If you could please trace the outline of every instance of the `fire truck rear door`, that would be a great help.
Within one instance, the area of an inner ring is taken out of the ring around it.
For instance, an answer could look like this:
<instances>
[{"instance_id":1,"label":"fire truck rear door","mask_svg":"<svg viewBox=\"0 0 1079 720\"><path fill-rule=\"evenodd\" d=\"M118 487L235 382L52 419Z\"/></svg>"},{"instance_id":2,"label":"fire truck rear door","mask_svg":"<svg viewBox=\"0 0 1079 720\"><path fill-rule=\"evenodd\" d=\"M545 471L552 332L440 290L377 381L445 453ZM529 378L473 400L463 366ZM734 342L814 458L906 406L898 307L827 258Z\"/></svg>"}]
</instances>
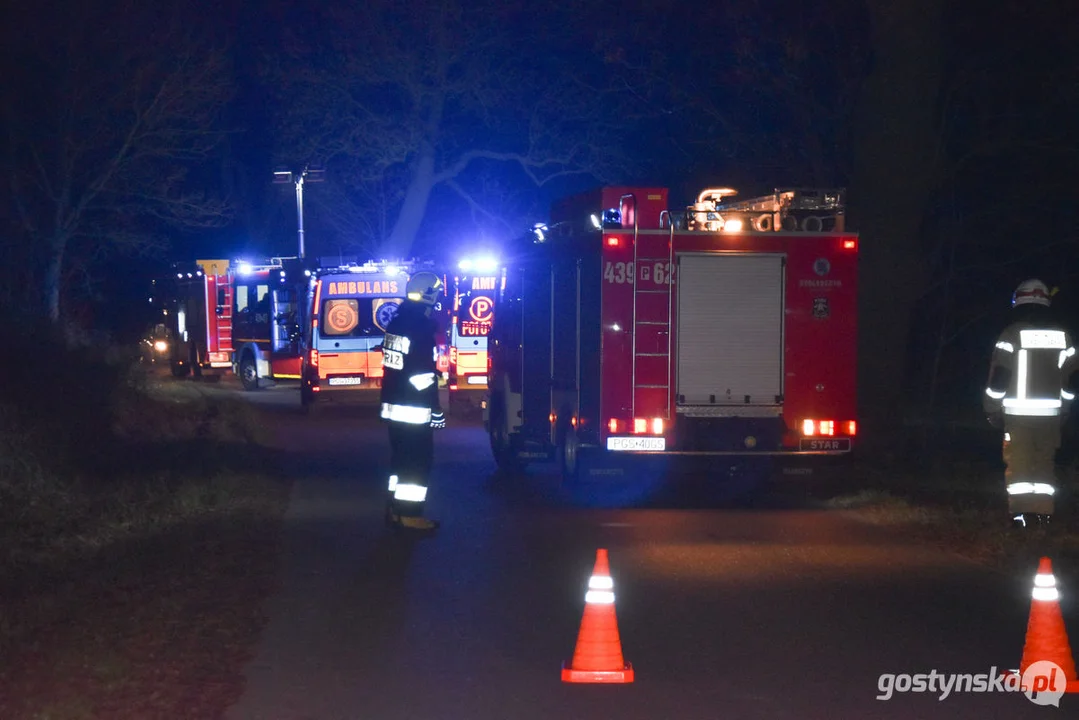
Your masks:
<instances>
[{"instance_id":1,"label":"fire truck rear door","mask_svg":"<svg viewBox=\"0 0 1079 720\"><path fill-rule=\"evenodd\" d=\"M683 407L720 406L780 406L783 392L784 256L769 254L687 254L679 255L677 293L677 405Z\"/></svg>"}]
</instances>

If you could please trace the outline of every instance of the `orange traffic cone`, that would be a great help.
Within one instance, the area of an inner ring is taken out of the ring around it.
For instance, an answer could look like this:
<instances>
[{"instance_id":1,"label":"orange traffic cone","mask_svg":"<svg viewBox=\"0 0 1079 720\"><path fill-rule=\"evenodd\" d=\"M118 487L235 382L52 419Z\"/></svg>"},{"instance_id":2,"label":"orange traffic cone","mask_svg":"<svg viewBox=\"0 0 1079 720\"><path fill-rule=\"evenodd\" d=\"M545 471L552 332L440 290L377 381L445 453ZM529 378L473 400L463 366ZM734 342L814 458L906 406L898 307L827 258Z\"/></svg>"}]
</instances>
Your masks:
<instances>
[{"instance_id":1,"label":"orange traffic cone","mask_svg":"<svg viewBox=\"0 0 1079 720\"><path fill-rule=\"evenodd\" d=\"M572 663L562 665L562 681L570 683L632 683L634 679L633 667L624 661L616 618L614 600L613 581L610 575L607 549L599 549L594 569L585 598L585 607Z\"/></svg>"},{"instance_id":2,"label":"orange traffic cone","mask_svg":"<svg viewBox=\"0 0 1079 720\"><path fill-rule=\"evenodd\" d=\"M1021 663L1017 674L1022 676L1032 664L1041 661L1051 661L1061 669L1068 693L1079 692L1079 681L1076 674L1076 668L1059 604L1059 596L1050 558L1044 556L1040 562L1038 572L1035 578L1031 607Z\"/></svg>"}]
</instances>

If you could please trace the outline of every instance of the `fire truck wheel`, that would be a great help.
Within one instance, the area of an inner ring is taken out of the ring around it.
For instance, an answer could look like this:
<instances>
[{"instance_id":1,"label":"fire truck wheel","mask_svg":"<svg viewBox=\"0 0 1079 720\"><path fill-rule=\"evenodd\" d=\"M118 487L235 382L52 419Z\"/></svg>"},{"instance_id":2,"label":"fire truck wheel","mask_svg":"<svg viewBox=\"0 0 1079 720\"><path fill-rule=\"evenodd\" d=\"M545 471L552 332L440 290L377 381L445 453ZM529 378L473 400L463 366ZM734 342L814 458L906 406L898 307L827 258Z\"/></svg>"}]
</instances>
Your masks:
<instances>
[{"instance_id":1,"label":"fire truck wheel","mask_svg":"<svg viewBox=\"0 0 1079 720\"><path fill-rule=\"evenodd\" d=\"M582 449L578 436L573 428L567 428L562 435L558 448L558 452L560 471L563 482L568 484L580 482L581 470Z\"/></svg>"},{"instance_id":2,"label":"fire truck wheel","mask_svg":"<svg viewBox=\"0 0 1079 720\"><path fill-rule=\"evenodd\" d=\"M524 470L525 463L516 457L510 440L505 417L505 410L503 401L494 396L491 401L491 410L488 431L492 453L499 468L502 472L512 474Z\"/></svg>"},{"instance_id":3,"label":"fire truck wheel","mask_svg":"<svg viewBox=\"0 0 1079 720\"><path fill-rule=\"evenodd\" d=\"M171 372L174 377L179 378L185 378L189 373L190 369L188 365L176 362L171 362Z\"/></svg>"},{"instance_id":4,"label":"fire truck wheel","mask_svg":"<svg viewBox=\"0 0 1079 720\"><path fill-rule=\"evenodd\" d=\"M253 357L250 353L246 353L242 359L239 367L241 383L245 390L252 391L258 389L259 385L257 366Z\"/></svg>"}]
</instances>

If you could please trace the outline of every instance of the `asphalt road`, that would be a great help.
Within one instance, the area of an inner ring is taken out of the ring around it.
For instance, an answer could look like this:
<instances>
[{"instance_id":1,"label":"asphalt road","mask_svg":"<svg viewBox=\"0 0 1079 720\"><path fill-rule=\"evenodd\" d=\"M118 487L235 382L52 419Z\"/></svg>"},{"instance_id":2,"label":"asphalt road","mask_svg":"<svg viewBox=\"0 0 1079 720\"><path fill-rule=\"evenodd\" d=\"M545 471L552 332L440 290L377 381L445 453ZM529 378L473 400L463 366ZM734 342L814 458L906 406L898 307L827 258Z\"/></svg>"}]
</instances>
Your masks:
<instances>
[{"instance_id":1,"label":"asphalt road","mask_svg":"<svg viewBox=\"0 0 1079 720\"><path fill-rule=\"evenodd\" d=\"M436 468L428 505L443 526L434 538L416 538L389 530L382 524L387 441L371 407L333 408L309 418L299 412L297 390L276 388L244 396L261 406L297 479L287 519L280 591L267 604L269 624L246 671L247 691L227 716L230 720L431 719L501 720L791 718L1019 718L1075 715L1079 696L1064 696L1060 708L1036 706L1021 694L898 694L886 701L876 699L881 673L977 673L1017 666L1023 648L1032 578L1004 576L837 513L793 507L779 495L747 509L711 506L691 482L667 495L661 507L626 509L585 508L560 488L553 469L534 468L518 479L496 476L481 427L458 421L437 435ZM560 666L572 656L597 547L609 549L622 649L637 674L633 685L595 686L562 684ZM1079 588L1065 569L1058 569L1067 624L1079 630L1075 598ZM607 488L595 487L580 497L608 497ZM212 392L237 393L227 381Z\"/></svg>"}]
</instances>

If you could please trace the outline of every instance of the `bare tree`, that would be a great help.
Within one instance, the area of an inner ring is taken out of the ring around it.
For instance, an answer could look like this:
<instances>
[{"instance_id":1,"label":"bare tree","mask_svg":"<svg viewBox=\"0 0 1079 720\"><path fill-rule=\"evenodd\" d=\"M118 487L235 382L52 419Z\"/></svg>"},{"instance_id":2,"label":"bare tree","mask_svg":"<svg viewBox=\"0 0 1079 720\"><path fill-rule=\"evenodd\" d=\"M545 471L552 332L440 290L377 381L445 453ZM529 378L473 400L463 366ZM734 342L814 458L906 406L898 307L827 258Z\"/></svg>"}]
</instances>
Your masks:
<instances>
[{"instance_id":1,"label":"bare tree","mask_svg":"<svg viewBox=\"0 0 1079 720\"><path fill-rule=\"evenodd\" d=\"M168 227L218 227L229 219L228 205L197 188L188 173L206 163L223 136L216 120L230 93L230 75L224 52L196 41L158 7L159 16L132 2L110 7L107 13L89 6L65 7L59 27L32 26L15 44L25 71L9 88L5 104L10 159L8 181L23 237L40 248L43 265L40 281L47 315L55 322L61 318L65 271L77 243L98 250L108 247L142 251L159 246Z\"/></svg>"},{"instance_id":2,"label":"bare tree","mask_svg":"<svg viewBox=\"0 0 1079 720\"><path fill-rule=\"evenodd\" d=\"M861 275L859 304L861 352L859 395L870 438L886 442L902 417L906 355L914 307L928 280L926 255L919 241L935 188L938 171L936 151L940 140L939 105L943 67L943 7L939 0L913 0L903 3L868 0L874 61L854 115L854 166L850 193L852 225L867 238L860 248Z\"/></svg>"},{"instance_id":3,"label":"bare tree","mask_svg":"<svg viewBox=\"0 0 1079 720\"><path fill-rule=\"evenodd\" d=\"M299 164L314 159L325 162L332 178L342 183L359 207L367 207L372 197L387 200L396 208L386 236L371 239L382 240L386 255L409 255L435 187L450 187L479 216L497 215L499 209L487 207L468 181L468 174L482 161L514 164L536 188L572 173L598 175L626 166L627 156L620 141L631 115L625 108L630 96L586 42L573 70L560 51L570 44L565 35L579 30L555 11L531 16L495 3L418 2L403 6L383 0L366 5L364 13L328 13L323 33L316 38L292 37L287 54L277 56L270 74L283 102L282 155Z\"/></svg>"}]
</instances>

